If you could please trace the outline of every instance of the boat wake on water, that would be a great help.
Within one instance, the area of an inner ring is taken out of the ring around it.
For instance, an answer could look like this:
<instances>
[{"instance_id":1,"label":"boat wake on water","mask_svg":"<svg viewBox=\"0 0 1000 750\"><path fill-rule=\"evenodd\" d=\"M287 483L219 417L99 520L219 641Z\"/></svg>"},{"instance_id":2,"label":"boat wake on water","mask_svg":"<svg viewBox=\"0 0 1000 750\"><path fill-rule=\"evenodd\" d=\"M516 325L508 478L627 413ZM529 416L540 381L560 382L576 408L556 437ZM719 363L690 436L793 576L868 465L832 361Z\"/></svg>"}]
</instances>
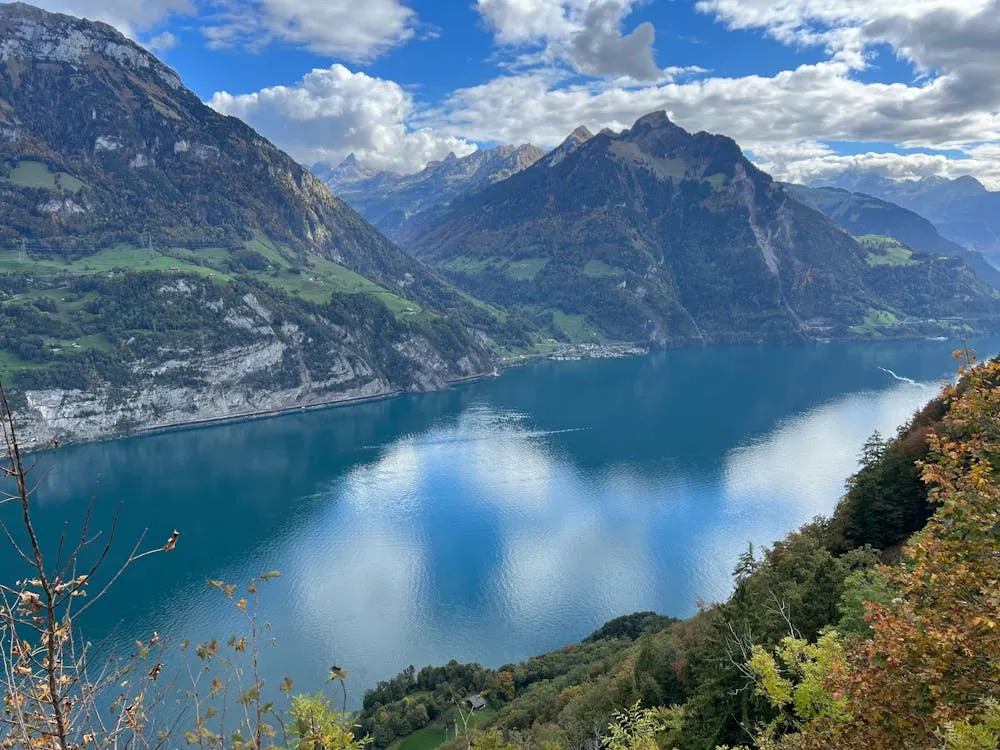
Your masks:
<instances>
[{"instance_id":1,"label":"boat wake on water","mask_svg":"<svg viewBox=\"0 0 1000 750\"><path fill-rule=\"evenodd\" d=\"M888 374L895 380L922 388L926 388L928 387L925 383L921 383L911 378L899 375L892 370L884 367L879 367L880 370Z\"/></svg>"}]
</instances>

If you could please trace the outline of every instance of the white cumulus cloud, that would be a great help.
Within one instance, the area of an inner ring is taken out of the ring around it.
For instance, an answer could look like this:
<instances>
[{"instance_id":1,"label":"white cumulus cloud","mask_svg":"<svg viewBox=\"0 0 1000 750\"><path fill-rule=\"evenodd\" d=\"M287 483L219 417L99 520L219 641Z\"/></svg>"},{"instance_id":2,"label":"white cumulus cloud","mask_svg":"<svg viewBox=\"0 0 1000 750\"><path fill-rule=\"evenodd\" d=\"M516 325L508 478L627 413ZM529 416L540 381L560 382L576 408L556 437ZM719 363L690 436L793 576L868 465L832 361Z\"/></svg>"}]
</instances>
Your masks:
<instances>
[{"instance_id":1,"label":"white cumulus cloud","mask_svg":"<svg viewBox=\"0 0 1000 750\"><path fill-rule=\"evenodd\" d=\"M366 61L413 37L417 18L413 10L396 0L214 0L203 31L212 47L244 47L260 49L273 43L282 43L303 47L318 54L336 57L351 61Z\"/></svg>"},{"instance_id":2,"label":"white cumulus cloud","mask_svg":"<svg viewBox=\"0 0 1000 750\"><path fill-rule=\"evenodd\" d=\"M352 71L338 63L328 68L314 69L293 86L276 86L245 94L233 94L223 91L214 94L208 103L221 113L240 117L303 163L309 164L317 162L337 163L352 152L363 162L371 166L402 172L416 172L430 160L443 158L452 151L459 155L471 153L476 147L459 137L407 125L414 113L414 103L411 95L397 83Z\"/></svg>"}]
</instances>

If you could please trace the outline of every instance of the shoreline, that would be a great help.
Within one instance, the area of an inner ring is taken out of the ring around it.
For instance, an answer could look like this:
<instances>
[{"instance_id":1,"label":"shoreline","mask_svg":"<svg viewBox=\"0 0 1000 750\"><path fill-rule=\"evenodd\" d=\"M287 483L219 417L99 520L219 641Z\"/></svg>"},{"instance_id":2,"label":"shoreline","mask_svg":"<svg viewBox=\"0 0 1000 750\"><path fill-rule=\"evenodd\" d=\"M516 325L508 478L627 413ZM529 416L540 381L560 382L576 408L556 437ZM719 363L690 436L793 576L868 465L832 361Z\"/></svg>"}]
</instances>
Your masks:
<instances>
[{"instance_id":1,"label":"shoreline","mask_svg":"<svg viewBox=\"0 0 1000 750\"><path fill-rule=\"evenodd\" d=\"M654 350L632 344L578 344L563 347L554 351L513 356L499 360L494 371L447 380L444 388L426 391L409 391L398 389L371 395L328 399L313 403L209 417L184 421L138 427L124 432L112 433L85 440L60 440L57 446L41 444L28 446L28 452L47 451L59 448L155 435L174 431L193 430L238 423L270 419L299 412L303 413L356 405L390 399L405 395L445 392L453 387L499 378L508 370L546 361L573 361L607 359L618 359L648 355ZM870 343L886 343L911 339L893 339ZM760 342L749 345L760 346Z\"/></svg>"},{"instance_id":2,"label":"shoreline","mask_svg":"<svg viewBox=\"0 0 1000 750\"><path fill-rule=\"evenodd\" d=\"M400 396L444 392L454 387L500 378L506 370L536 363L544 360L563 361L570 359L603 359L620 358L648 354L648 350L630 345L592 345L585 345L582 353L570 354L567 349L500 360L493 372L473 375L447 380L445 388L427 391L409 391L398 389L372 395L329 399L314 403L269 409L140 427L121 433L110 434L90 440L60 442L59 448L155 435L174 431L193 430L238 423L270 419L295 413L305 413L380 401L396 398ZM600 349L606 353L595 355L596 349ZM577 347L566 347L572 351L577 351ZM36 447L28 449L34 451Z\"/></svg>"},{"instance_id":3,"label":"shoreline","mask_svg":"<svg viewBox=\"0 0 1000 750\"><path fill-rule=\"evenodd\" d=\"M492 379L500 376L503 371L498 369L492 373L487 373L448 380L445 388L428 391L407 391L400 388L373 395L330 399L313 403L247 412L140 427L125 432L110 434L89 440L71 441L60 441L56 448L93 444L112 441L156 435L175 431L194 430L244 422L261 421L296 413L305 413L386 400L409 394L414 395L425 393L444 392L454 387ZM52 451L53 446L31 446L28 451L33 452L40 449Z\"/></svg>"}]
</instances>

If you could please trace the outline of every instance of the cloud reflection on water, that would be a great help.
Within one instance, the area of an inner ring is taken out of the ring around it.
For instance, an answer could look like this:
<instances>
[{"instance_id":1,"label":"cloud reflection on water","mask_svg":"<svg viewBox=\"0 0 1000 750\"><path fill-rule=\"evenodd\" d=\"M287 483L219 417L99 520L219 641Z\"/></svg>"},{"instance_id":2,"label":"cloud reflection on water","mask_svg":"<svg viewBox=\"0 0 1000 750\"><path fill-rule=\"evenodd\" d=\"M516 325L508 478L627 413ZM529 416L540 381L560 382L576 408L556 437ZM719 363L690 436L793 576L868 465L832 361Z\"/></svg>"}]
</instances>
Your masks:
<instances>
[{"instance_id":1,"label":"cloud reflection on water","mask_svg":"<svg viewBox=\"0 0 1000 750\"><path fill-rule=\"evenodd\" d=\"M327 658L359 664L366 682L408 664L468 657L495 664L534 652L541 637L552 647L577 638L606 617L643 608L687 615L699 599L716 600L729 593L732 566L747 542L768 543L777 529L795 527L831 509L873 425L889 434L926 400L927 391L903 384L887 390L852 393L788 418L763 437L729 451L715 476L684 475L667 460L655 472L614 465L597 477L578 468L557 437L533 429L530 420L478 402L451 422L382 447L376 459L359 465L322 492L324 515L290 537L278 556L286 558L296 586L295 616L320 625L309 643Z\"/></svg>"}]
</instances>

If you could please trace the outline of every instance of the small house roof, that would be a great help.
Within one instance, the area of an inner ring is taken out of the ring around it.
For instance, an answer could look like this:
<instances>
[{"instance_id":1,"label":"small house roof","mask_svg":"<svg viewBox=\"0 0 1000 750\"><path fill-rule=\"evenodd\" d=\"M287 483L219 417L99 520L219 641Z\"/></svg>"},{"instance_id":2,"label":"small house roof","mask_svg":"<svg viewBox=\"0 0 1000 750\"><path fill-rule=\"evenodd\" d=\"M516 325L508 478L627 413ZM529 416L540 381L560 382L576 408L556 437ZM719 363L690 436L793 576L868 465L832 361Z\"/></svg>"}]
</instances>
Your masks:
<instances>
[{"instance_id":1,"label":"small house roof","mask_svg":"<svg viewBox=\"0 0 1000 750\"><path fill-rule=\"evenodd\" d=\"M485 708L486 704L485 699L480 695L476 694L468 696L465 700L474 709Z\"/></svg>"}]
</instances>

